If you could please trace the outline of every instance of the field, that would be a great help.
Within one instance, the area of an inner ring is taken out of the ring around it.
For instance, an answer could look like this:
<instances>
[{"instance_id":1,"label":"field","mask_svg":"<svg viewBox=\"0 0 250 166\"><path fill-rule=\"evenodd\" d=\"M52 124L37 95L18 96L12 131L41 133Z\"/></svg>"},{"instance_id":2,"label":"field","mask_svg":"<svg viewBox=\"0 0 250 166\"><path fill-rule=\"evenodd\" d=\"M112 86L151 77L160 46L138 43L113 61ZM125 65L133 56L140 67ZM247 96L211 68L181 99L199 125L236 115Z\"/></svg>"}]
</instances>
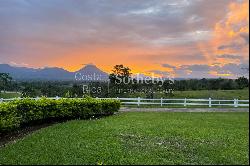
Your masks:
<instances>
[{"instance_id":1,"label":"field","mask_svg":"<svg viewBox=\"0 0 250 166\"><path fill-rule=\"evenodd\" d=\"M230 100L235 98L240 100L249 99L249 89L245 89L241 90L217 90L219 91L213 90L209 90L191 91L174 91L174 95L173 98L210 98L210 97L214 99L230 99Z\"/></svg>"},{"instance_id":2,"label":"field","mask_svg":"<svg viewBox=\"0 0 250 166\"><path fill-rule=\"evenodd\" d=\"M140 112L131 112L129 113L120 113L116 115L96 120L74 120L44 128L33 133L18 141L0 149L0 164L248 164L249 156L249 114L237 112L233 113L194 113Z\"/></svg>"},{"instance_id":3,"label":"field","mask_svg":"<svg viewBox=\"0 0 250 166\"><path fill-rule=\"evenodd\" d=\"M17 93L10 93L0 92L0 98L10 98L21 97L21 94Z\"/></svg>"},{"instance_id":4,"label":"field","mask_svg":"<svg viewBox=\"0 0 250 166\"><path fill-rule=\"evenodd\" d=\"M230 99L230 100L235 98L240 100L249 99L249 89L245 89L241 90L217 90L219 91L213 90L207 90L189 91L174 91L173 96L167 98L208 98L210 97L214 99ZM0 93L0 98L9 98L20 97L22 96L18 93ZM155 94L155 98L159 98L163 97L166 98L163 94ZM145 94L143 95L139 95L140 96L145 98ZM136 96L130 96L133 97L138 97L138 93ZM55 97L54 95L53 97Z\"/></svg>"}]
</instances>

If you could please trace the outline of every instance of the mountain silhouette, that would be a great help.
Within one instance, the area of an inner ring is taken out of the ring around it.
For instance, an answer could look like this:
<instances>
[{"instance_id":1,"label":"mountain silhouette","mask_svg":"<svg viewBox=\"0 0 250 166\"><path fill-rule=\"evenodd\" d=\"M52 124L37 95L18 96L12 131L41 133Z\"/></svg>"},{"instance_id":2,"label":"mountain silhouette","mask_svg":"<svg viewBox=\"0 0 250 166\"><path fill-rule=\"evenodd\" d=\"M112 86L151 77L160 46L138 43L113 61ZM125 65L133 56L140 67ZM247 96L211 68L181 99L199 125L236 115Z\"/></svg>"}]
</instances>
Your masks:
<instances>
[{"instance_id":1,"label":"mountain silhouette","mask_svg":"<svg viewBox=\"0 0 250 166\"><path fill-rule=\"evenodd\" d=\"M108 74L104 72L103 71L92 64L85 65L84 67L79 70L75 72L70 72L62 68L54 67L49 67L36 69L32 68L24 67L20 67L12 66L8 64L0 64L0 73L9 73L12 78L16 80L46 80L48 81L50 80L77 81L76 78L77 75L79 81L96 81L94 80L101 81L106 81L108 78ZM96 79L83 79L87 77L89 77L87 78L94 77L95 75Z\"/></svg>"},{"instance_id":2,"label":"mountain silhouette","mask_svg":"<svg viewBox=\"0 0 250 166\"><path fill-rule=\"evenodd\" d=\"M75 72L75 79L79 80L80 78L83 81L95 81L108 80L108 74L104 72L100 69L96 67L96 66L92 64L89 64L85 66L81 69Z\"/></svg>"}]
</instances>

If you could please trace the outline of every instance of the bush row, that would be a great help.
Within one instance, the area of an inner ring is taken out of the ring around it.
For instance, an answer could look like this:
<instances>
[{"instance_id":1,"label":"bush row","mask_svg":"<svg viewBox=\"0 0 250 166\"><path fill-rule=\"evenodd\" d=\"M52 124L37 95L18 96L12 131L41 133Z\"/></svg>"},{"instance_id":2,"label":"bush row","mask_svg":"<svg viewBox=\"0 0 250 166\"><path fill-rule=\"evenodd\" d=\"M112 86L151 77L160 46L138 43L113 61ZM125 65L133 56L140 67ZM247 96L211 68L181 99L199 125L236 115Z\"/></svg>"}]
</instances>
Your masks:
<instances>
[{"instance_id":1,"label":"bush row","mask_svg":"<svg viewBox=\"0 0 250 166\"><path fill-rule=\"evenodd\" d=\"M27 98L28 99L17 100L10 102L0 103L0 133L9 131L15 129L19 127L23 124L27 124L31 123L35 121L53 119L79 119L77 118L84 119L89 118L93 116L102 116L111 115L115 112L119 110L120 106L120 102L116 100L99 100L90 98L80 99L63 99L55 100L44 98L38 100L34 100Z\"/></svg>"}]
</instances>

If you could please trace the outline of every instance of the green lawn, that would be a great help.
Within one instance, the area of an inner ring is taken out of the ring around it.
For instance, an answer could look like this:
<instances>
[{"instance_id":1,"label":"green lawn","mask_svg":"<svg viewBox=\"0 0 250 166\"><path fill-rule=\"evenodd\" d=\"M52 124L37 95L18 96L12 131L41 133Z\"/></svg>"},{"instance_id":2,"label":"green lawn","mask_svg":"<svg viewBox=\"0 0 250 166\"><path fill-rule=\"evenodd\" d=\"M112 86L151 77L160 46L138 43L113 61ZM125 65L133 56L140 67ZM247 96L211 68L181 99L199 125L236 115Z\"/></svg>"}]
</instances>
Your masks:
<instances>
[{"instance_id":1,"label":"green lawn","mask_svg":"<svg viewBox=\"0 0 250 166\"><path fill-rule=\"evenodd\" d=\"M0 164L195 164L248 164L249 154L249 126L249 113L191 113L137 112L131 112L129 113L123 113L102 119L89 121L87 120L76 120L48 127L40 130L14 143L8 145L0 150Z\"/></svg>"},{"instance_id":2,"label":"green lawn","mask_svg":"<svg viewBox=\"0 0 250 166\"><path fill-rule=\"evenodd\" d=\"M10 98L21 97L21 94L17 93L6 93L2 92L2 94L0 91L0 98Z\"/></svg>"},{"instance_id":3,"label":"green lawn","mask_svg":"<svg viewBox=\"0 0 250 166\"><path fill-rule=\"evenodd\" d=\"M213 90L207 90L189 91L174 91L173 96L167 98L208 98L210 97L214 99L230 99L230 100L235 98L238 99L249 99L249 89L245 89L241 90L217 90L219 91ZM0 98L8 98L21 97L21 94L15 93L0 93ZM165 94L155 94L154 98L162 98L160 97L166 98L164 95ZM143 95L136 94L135 96L129 96L132 97L136 97L140 96L144 98L146 97L145 94Z\"/></svg>"},{"instance_id":4,"label":"green lawn","mask_svg":"<svg viewBox=\"0 0 250 166\"><path fill-rule=\"evenodd\" d=\"M234 99L234 98L243 100L245 99L249 99L249 89L245 89L241 90L217 90L219 91L213 90L209 90L191 91L174 91L173 99L174 98L208 98L210 97L214 99Z\"/></svg>"},{"instance_id":5,"label":"green lawn","mask_svg":"<svg viewBox=\"0 0 250 166\"><path fill-rule=\"evenodd\" d=\"M173 91L173 92L170 96L170 94L167 95L163 93L156 93L153 95L155 99L156 98L162 98L160 97L167 98L197 98L203 98L222 99L230 99L230 100L234 99L238 99L242 100L249 99L249 90L247 87L246 89L238 90L205 90L187 91ZM133 94L129 96L131 98L136 97L140 97L145 98L148 96L144 93L142 94L138 93L137 94Z\"/></svg>"}]
</instances>

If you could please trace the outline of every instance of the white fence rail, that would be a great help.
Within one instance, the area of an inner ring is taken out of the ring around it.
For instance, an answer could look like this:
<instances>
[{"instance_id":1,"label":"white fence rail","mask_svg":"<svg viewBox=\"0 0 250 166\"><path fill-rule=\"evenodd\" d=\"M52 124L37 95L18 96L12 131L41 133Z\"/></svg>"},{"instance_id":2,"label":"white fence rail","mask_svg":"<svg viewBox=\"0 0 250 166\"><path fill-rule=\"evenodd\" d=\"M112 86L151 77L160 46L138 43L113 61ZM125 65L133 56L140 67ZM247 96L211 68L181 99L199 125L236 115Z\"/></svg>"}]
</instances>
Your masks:
<instances>
[{"instance_id":1,"label":"white fence rail","mask_svg":"<svg viewBox=\"0 0 250 166\"><path fill-rule=\"evenodd\" d=\"M175 106L173 105L180 106L185 106L183 107L190 106L206 106L210 107L217 106L222 106L241 107L249 107L249 100L240 100L236 99L230 100L222 100L214 99L208 98L210 99L186 99L188 98L182 99L168 99L164 98L156 99L148 99L137 97L139 98L108 98L111 99L115 99L120 100L122 104L127 105L135 105L139 106L144 105L160 105L161 107L165 105L170 105ZM101 99L108 99L106 98L98 98Z\"/></svg>"},{"instance_id":2,"label":"white fence rail","mask_svg":"<svg viewBox=\"0 0 250 166\"><path fill-rule=\"evenodd\" d=\"M139 98L141 97L135 98L120 98L116 97L118 98L95 98L100 100L107 99L111 99L120 100L123 105L134 105L138 106L145 105L157 105L161 106L161 107L166 105L179 106L185 106L183 107L190 106L209 106L207 107L220 106L239 107L249 107L249 100L240 100L236 99L230 100L222 100L214 99L208 98L210 99L186 99L188 98L182 99L167 99L165 98L153 99ZM0 103L2 102L6 102L20 99L20 100L24 98L16 98L6 99L0 98ZM54 98L48 98L51 99L57 100L61 98L62 97L52 97ZM30 99L38 100L41 98L37 97L36 98L32 98Z\"/></svg>"}]
</instances>

